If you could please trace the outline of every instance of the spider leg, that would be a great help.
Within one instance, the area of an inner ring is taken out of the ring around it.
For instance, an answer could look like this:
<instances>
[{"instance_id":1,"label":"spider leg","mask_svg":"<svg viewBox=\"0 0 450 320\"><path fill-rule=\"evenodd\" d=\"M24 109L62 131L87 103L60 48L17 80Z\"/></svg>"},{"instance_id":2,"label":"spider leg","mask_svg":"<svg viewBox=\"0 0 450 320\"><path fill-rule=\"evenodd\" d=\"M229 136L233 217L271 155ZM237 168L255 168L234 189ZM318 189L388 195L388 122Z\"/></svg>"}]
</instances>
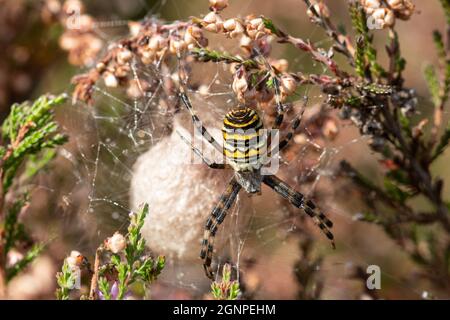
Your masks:
<instances>
[{"instance_id":1,"label":"spider leg","mask_svg":"<svg viewBox=\"0 0 450 320\"><path fill-rule=\"evenodd\" d=\"M205 224L204 238L203 238L200 256L203 260L203 264L206 276L212 280L214 279L214 273L211 267L215 238L218 227L224 220L230 207L234 202L241 188L241 186L233 176L225 191L221 196L218 203L211 213Z\"/></svg>"},{"instance_id":2,"label":"spider leg","mask_svg":"<svg viewBox=\"0 0 450 320\"><path fill-rule=\"evenodd\" d=\"M221 153L223 152L222 147L212 136L202 124L200 120L194 111L191 103L182 86L180 86L180 97L182 101L188 110L190 112L193 123L196 128L202 135L215 149Z\"/></svg>"},{"instance_id":3,"label":"spider leg","mask_svg":"<svg viewBox=\"0 0 450 320\"><path fill-rule=\"evenodd\" d=\"M280 151L286 147L292 139L296 130L300 125L302 120L307 100L305 97L305 101L302 110L292 122L291 124L291 128L285 137L279 142L277 146L272 147L271 145L270 147L270 151L268 154L269 158L270 158L277 155Z\"/></svg>"},{"instance_id":4,"label":"spider leg","mask_svg":"<svg viewBox=\"0 0 450 320\"><path fill-rule=\"evenodd\" d=\"M291 141L296 130L299 126L301 122L304 113L304 109L303 109L291 124L291 128L285 137L285 138L280 141L278 145L278 152L286 147L290 141ZM275 152L273 148L271 152Z\"/></svg>"},{"instance_id":5,"label":"spider leg","mask_svg":"<svg viewBox=\"0 0 450 320\"><path fill-rule=\"evenodd\" d=\"M279 129L283 121L284 117L284 107L281 101L280 96L280 90L279 81L274 72L272 68L272 73L273 73L272 77L275 91L275 93L276 111L277 113L274 124L272 128L273 129Z\"/></svg>"},{"instance_id":6,"label":"spider leg","mask_svg":"<svg viewBox=\"0 0 450 320\"><path fill-rule=\"evenodd\" d=\"M280 94L281 90L280 89L280 85L278 77L275 70L274 69L261 52L256 48L254 48L256 54L260 57L261 57L265 65L265 66L269 73L273 81L273 84L275 93L276 113L276 117L272 129L279 129L283 121L284 115L284 107L281 101Z\"/></svg>"},{"instance_id":7,"label":"spider leg","mask_svg":"<svg viewBox=\"0 0 450 320\"><path fill-rule=\"evenodd\" d=\"M333 224L316 206L311 200L305 198L304 195L294 190L279 178L273 175L264 175L263 178L263 182L290 202L294 206L298 208L303 209L306 214L313 219L315 223L321 230L331 242L333 248L335 248L334 237L330 229L332 228Z\"/></svg>"},{"instance_id":8,"label":"spider leg","mask_svg":"<svg viewBox=\"0 0 450 320\"><path fill-rule=\"evenodd\" d=\"M224 169L227 167L226 164L221 163L217 163L213 162L205 157L204 156L202 152L192 144L193 143L186 138L178 131L177 132L178 136L179 135L183 142L185 142L191 149L195 154L201 158L203 162L211 168L216 169Z\"/></svg>"}]
</instances>

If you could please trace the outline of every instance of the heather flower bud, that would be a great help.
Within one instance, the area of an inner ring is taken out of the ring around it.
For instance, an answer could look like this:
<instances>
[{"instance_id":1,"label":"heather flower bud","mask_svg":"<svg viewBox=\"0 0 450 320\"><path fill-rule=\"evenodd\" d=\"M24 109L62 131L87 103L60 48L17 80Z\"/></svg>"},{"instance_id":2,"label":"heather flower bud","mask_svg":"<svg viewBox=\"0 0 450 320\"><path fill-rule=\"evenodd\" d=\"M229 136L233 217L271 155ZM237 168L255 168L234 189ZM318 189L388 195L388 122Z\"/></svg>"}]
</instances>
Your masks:
<instances>
[{"instance_id":1,"label":"heather flower bud","mask_svg":"<svg viewBox=\"0 0 450 320\"><path fill-rule=\"evenodd\" d=\"M230 38L235 38L243 34L244 30L244 28L242 24L236 19L227 19L223 24L223 26L227 34Z\"/></svg>"},{"instance_id":2,"label":"heather flower bud","mask_svg":"<svg viewBox=\"0 0 450 320\"><path fill-rule=\"evenodd\" d=\"M246 30L248 35L251 39L259 39L265 35L267 34L267 30L265 28L264 22L262 18L254 18L249 21L246 26Z\"/></svg>"},{"instance_id":3,"label":"heather flower bud","mask_svg":"<svg viewBox=\"0 0 450 320\"><path fill-rule=\"evenodd\" d=\"M153 62L155 58L156 52L148 49L144 50L140 50L141 59L142 63L147 64L145 65L149 64Z\"/></svg>"},{"instance_id":4,"label":"heather flower bud","mask_svg":"<svg viewBox=\"0 0 450 320\"><path fill-rule=\"evenodd\" d=\"M210 6L210 10L216 11L220 11L224 9L228 6L228 0L209 0Z\"/></svg>"},{"instance_id":5,"label":"heather flower bud","mask_svg":"<svg viewBox=\"0 0 450 320\"><path fill-rule=\"evenodd\" d=\"M252 44L253 40L250 38L244 35L243 35L240 40L240 46L245 52L250 53L251 51Z\"/></svg>"},{"instance_id":6,"label":"heather flower bud","mask_svg":"<svg viewBox=\"0 0 450 320\"><path fill-rule=\"evenodd\" d=\"M130 67L127 65L123 64L118 66L114 69L114 76L116 76L118 78L123 78L127 77L130 71Z\"/></svg>"},{"instance_id":7,"label":"heather flower bud","mask_svg":"<svg viewBox=\"0 0 450 320\"><path fill-rule=\"evenodd\" d=\"M177 40L171 39L169 45L169 49L171 53L175 54L182 51L186 48L186 44L185 42L181 40Z\"/></svg>"},{"instance_id":8,"label":"heather flower bud","mask_svg":"<svg viewBox=\"0 0 450 320\"><path fill-rule=\"evenodd\" d=\"M316 13L320 16L325 18L329 18L330 17L330 13L328 8L323 2L319 2L312 5ZM309 9L308 8L307 13L310 18L314 18L315 16L311 9Z\"/></svg>"},{"instance_id":9,"label":"heather flower bud","mask_svg":"<svg viewBox=\"0 0 450 320\"><path fill-rule=\"evenodd\" d=\"M142 28L142 26L140 22L130 21L128 24L129 32L130 30L130 35L134 37L138 35Z\"/></svg>"},{"instance_id":10,"label":"heather flower bud","mask_svg":"<svg viewBox=\"0 0 450 320\"><path fill-rule=\"evenodd\" d=\"M289 64L287 60L285 59L279 59L271 62L271 64L277 71L282 72L286 72L288 69Z\"/></svg>"},{"instance_id":11,"label":"heather flower bud","mask_svg":"<svg viewBox=\"0 0 450 320\"><path fill-rule=\"evenodd\" d=\"M117 87L118 85L118 80L115 75L110 72L105 72L103 75L103 79L106 86L109 87Z\"/></svg>"},{"instance_id":12,"label":"heather flower bud","mask_svg":"<svg viewBox=\"0 0 450 320\"><path fill-rule=\"evenodd\" d=\"M126 240L124 236L118 232L115 232L113 236L107 239L105 245L106 249L107 249L116 254L124 250L126 246Z\"/></svg>"},{"instance_id":13,"label":"heather flower bud","mask_svg":"<svg viewBox=\"0 0 450 320\"><path fill-rule=\"evenodd\" d=\"M238 94L241 93L245 92L247 90L248 86L247 80L243 77L235 77L235 78L232 85L233 91Z\"/></svg>"},{"instance_id":14,"label":"heather flower bud","mask_svg":"<svg viewBox=\"0 0 450 320\"><path fill-rule=\"evenodd\" d=\"M333 119L327 119L323 125L322 128L322 132L325 137L330 140L334 140L338 134L339 133L339 129L337 124L335 120Z\"/></svg>"},{"instance_id":15,"label":"heather flower bud","mask_svg":"<svg viewBox=\"0 0 450 320\"><path fill-rule=\"evenodd\" d=\"M131 60L133 56L132 52L127 49L121 49L117 54L117 60L119 64L125 64L129 62Z\"/></svg>"},{"instance_id":16,"label":"heather flower bud","mask_svg":"<svg viewBox=\"0 0 450 320\"><path fill-rule=\"evenodd\" d=\"M403 20L408 20L414 12L415 8L414 4L409 0L387 0L387 2L389 6L394 12L397 17Z\"/></svg>"},{"instance_id":17,"label":"heather flower bud","mask_svg":"<svg viewBox=\"0 0 450 320\"><path fill-rule=\"evenodd\" d=\"M223 27L223 23L222 18L218 14L214 12L209 12L203 19L203 25L206 30L216 33L222 31Z\"/></svg>"},{"instance_id":18,"label":"heather flower bud","mask_svg":"<svg viewBox=\"0 0 450 320\"><path fill-rule=\"evenodd\" d=\"M371 15L375 10L380 8L381 7L381 3L380 0L361 0L361 4L368 15Z\"/></svg>"},{"instance_id":19,"label":"heather flower bud","mask_svg":"<svg viewBox=\"0 0 450 320\"><path fill-rule=\"evenodd\" d=\"M155 51L159 50L161 48L164 41L164 40L161 36L157 35L158 36L154 36L149 40L148 47L149 49Z\"/></svg>"},{"instance_id":20,"label":"heather flower bud","mask_svg":"<svg viewBox=\"0 0 450 320\"><path fill-rule=\"evenodd\" d=\"M12 250L8 251L6 264L8 268L9 267L12 267L22 260L24 257L24 255L20 252L14 249L10 249Z\"/></svg>"},{"instance_id":21,"label":"heather flower bud","mask_svg":"<svg viewBox=\"0 0 450 320\"><path fill-rule=\"evenodd\" d=\"M372 16L374 20L374 24L379 27L382 28L390 27L394 25L395 23L395 16L392 10L385 8L381 8L376 10L375 10Z\"/></svg>"},{"instance_id":22,"label":"heather flower bud","mask_svg":"<svg viewBox=\"0 0 450 320\"><path fill-rule=\"evenodd\" d=\"M295 79L291 76L292 75L286 74L281 77L280 82L280 94L282 99L284 99L288 96L294 93L297 87L297 83Z\"/></svg>"},{"instance_id":23,"label":"heather flower bud","mask_svg":"<svg viewBox=\"0 0 450 320\"><path fill-rule=\"evenodd\" d=\"M185 34L184 35L184 40L187 45L194 44L195 44L199 41L197 40L203 37L202 36L201 29L197 27L191 26L189 26L186 30Z\"/></svg>"}]
</instances>

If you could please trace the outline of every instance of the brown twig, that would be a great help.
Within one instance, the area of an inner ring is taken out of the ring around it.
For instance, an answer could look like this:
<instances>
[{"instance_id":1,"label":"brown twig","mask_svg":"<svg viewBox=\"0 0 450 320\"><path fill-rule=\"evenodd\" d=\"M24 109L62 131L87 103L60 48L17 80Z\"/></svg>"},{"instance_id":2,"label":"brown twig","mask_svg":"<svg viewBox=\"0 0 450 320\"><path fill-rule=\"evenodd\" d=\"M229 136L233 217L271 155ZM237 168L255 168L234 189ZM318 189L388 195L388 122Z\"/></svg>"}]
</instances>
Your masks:
<instances>
[{"instance_id":1,"label":"brown twig","mask_svg":"<svg viewBox=\"0 0 450 320\"><path fill-rule=\"evenodd\" d=\"M89 297L90 300L96 300L98 297L98 275L100 264L100 256L103 250L103 246L99 246L101 247L97 248L95 257L93 274L91 279L91 283Z\"/></svg>"}]
</instances>

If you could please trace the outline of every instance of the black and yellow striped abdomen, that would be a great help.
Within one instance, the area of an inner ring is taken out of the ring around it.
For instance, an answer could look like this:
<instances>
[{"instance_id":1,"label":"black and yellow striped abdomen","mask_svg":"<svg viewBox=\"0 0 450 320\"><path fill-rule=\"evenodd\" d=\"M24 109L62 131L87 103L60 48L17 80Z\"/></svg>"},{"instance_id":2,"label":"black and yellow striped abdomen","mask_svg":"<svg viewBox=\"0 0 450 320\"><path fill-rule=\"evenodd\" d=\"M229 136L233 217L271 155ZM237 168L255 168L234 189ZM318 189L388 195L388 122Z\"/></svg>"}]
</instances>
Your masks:
<instances>
[{"instance_id":1,"label":"black and yellow striped abdomen","mask_svg":"<svg viewBox=\"0 0 450 320\"><path fill-rule=\"evenodd\" d=\"M237 170L244 171L260 167L267 151L267 141L262 121L258 114L255 110L248 108L235 108L225 115L222 131L223 135L223 153L230 164L234 166Z\"/></svg>"}]
</instances>

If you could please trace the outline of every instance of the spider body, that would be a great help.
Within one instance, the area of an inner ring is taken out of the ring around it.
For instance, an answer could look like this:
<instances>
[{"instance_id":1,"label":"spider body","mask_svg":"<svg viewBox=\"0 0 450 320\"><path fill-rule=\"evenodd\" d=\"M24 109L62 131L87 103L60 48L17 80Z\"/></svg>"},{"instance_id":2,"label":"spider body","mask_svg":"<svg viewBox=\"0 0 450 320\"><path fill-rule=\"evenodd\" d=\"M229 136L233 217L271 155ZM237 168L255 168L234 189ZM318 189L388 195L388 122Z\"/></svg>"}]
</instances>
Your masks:
<instances>
[{"instance_id":1,"label":"spider body","mask_svg":"<svg viewBox=\"0 0 450 320\"><path fill-rule=\"evenodd\" d=\"M267 145L266 130L264 130L263 123L257 112L253 109L241 107L237 107L226 114L224 118L222 131L223 135L223 154L228 164L234 169L237 182L250 194L260 193L262 180L260 168L264 165L266 159Z\"/></svg>"},{"instance_id":2,"label":"spider body","mask_svg":"<svg viewBox=\"0 0 450 320\"><path fill-rule=\"evenodd\" d=\"M218 151L222 153L226 159L225 163L214 163L204 157L203 153L181 135L180 136L191 148L211 169L224 169L230 167L234 170L234 174L206 222L200 255L207 278L214 279L214 273L211 266L214 248L214 241L219 226L224 220L229 210L236 199L242 188L249 194L261 193L261 183L265 184L286 199L292 205L304 211L330 240L334 249L334 237L330 230L333 224L320 210L313 202L274 175L262 175L261 168L266 164L269 157L276 156L278 152L284 148L293 137L293 133L300 124L301 116L292 122L291 131L274 148L259 116L255 110L244 107L236 107L224 116L222 132L223 136L223 145L219 144L209 133L195 113L189 99L181 86L180 98L190 113L195 127L210 144ZM277 97L277 115L273 129L278 129L282 122L284 109ZM277 89L278 82L274 81Z\"/></svg>"}]
</instances>

